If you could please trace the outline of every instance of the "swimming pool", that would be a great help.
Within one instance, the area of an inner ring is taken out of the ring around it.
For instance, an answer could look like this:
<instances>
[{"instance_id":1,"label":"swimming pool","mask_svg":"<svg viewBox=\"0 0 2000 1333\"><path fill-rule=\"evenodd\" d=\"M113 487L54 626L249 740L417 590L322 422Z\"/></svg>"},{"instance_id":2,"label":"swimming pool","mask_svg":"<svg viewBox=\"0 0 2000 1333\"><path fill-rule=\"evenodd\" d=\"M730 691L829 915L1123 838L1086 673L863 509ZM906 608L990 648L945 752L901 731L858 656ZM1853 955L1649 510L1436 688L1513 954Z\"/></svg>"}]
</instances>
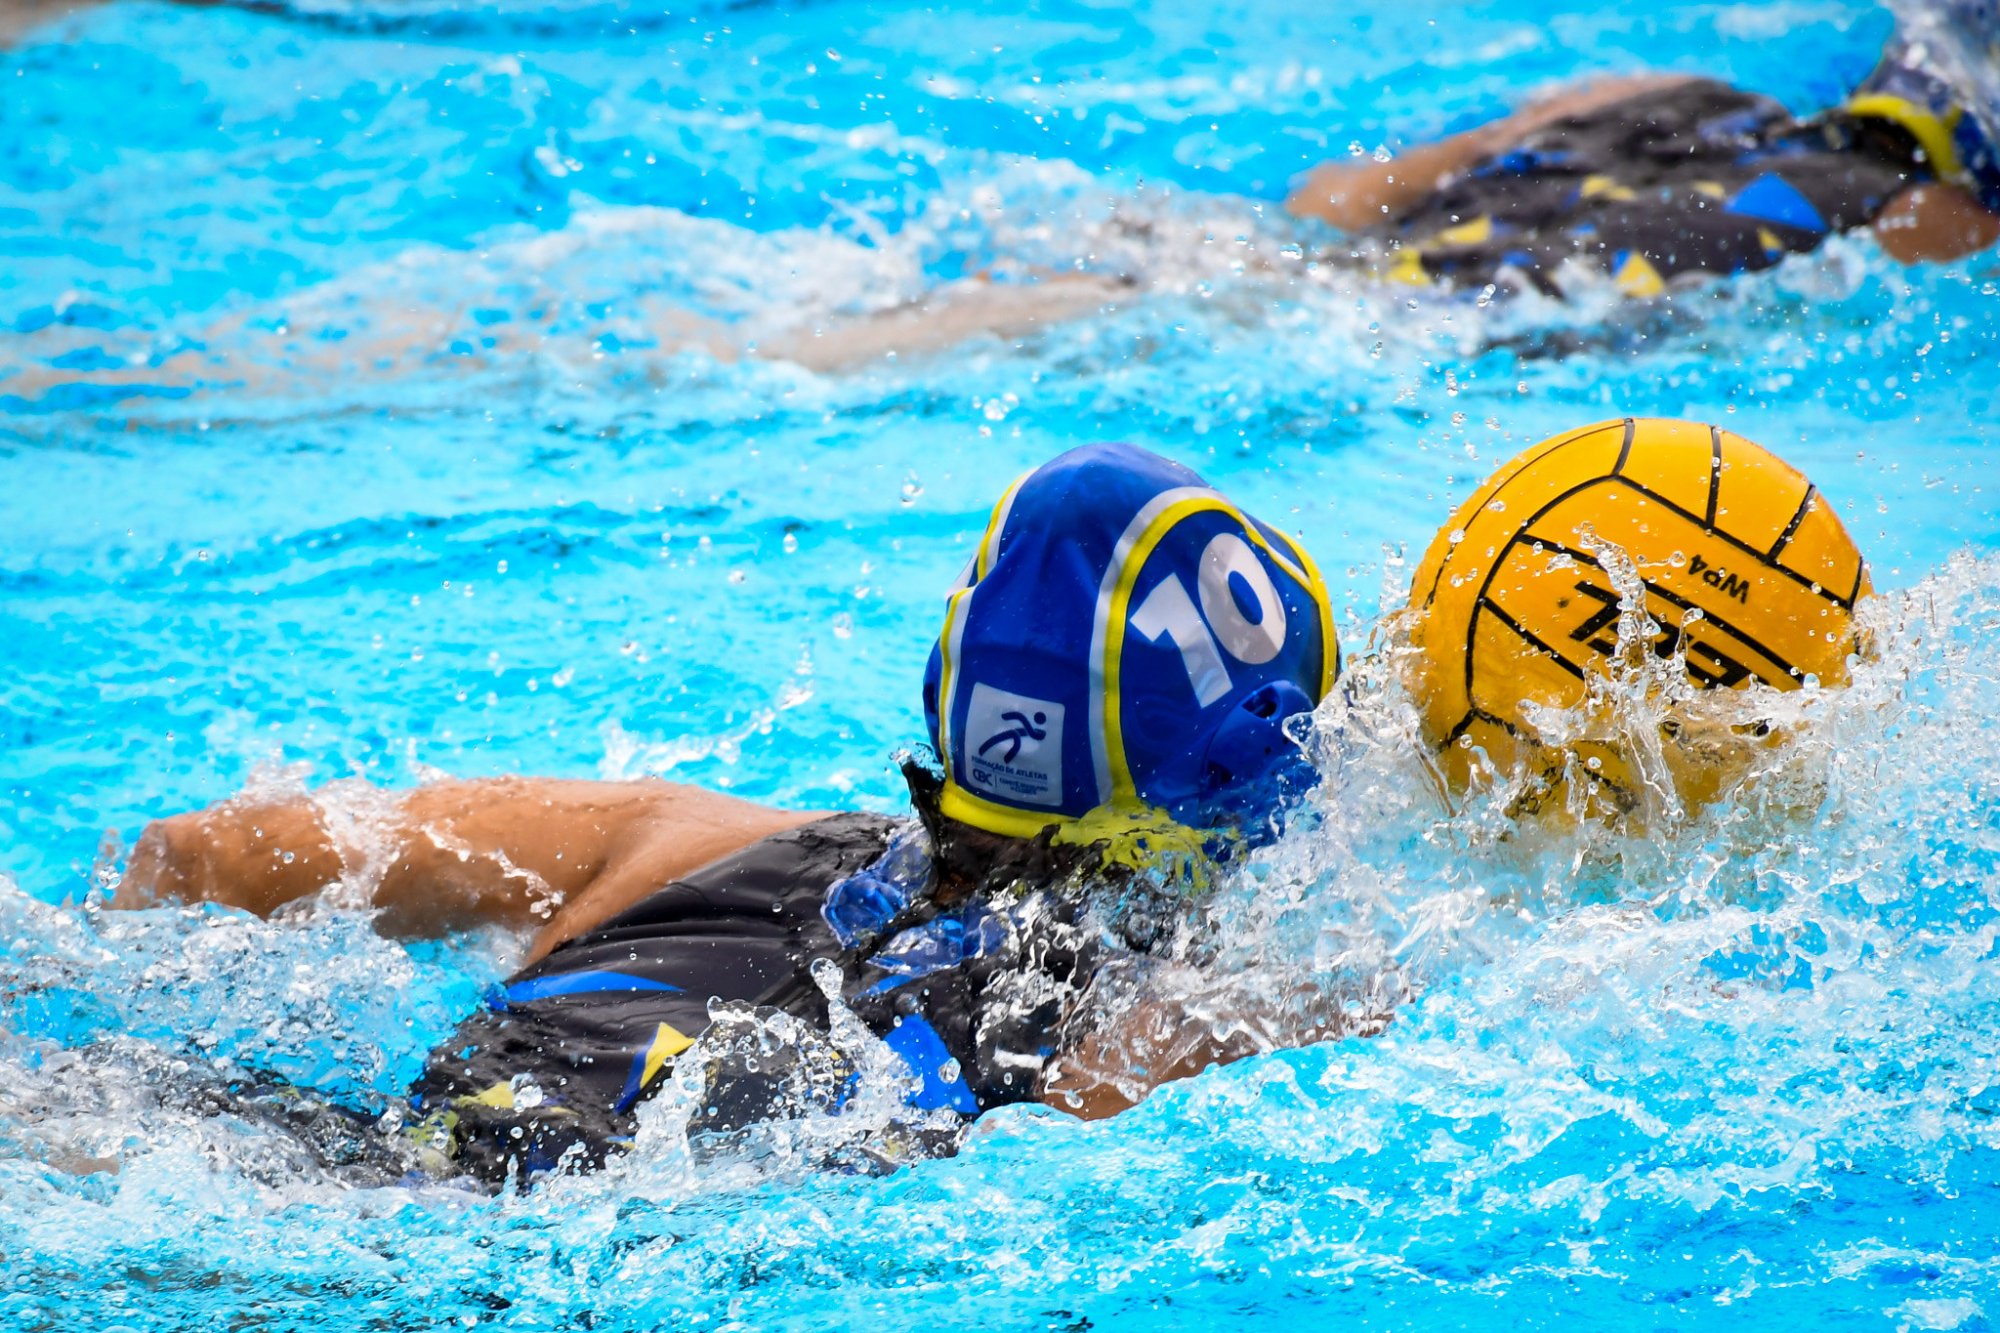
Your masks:
<instances>
[{"instance_id":1,"label":"swimming pool","mask_svg":"<svg viewBox=\"0 0 2000 1333\"><path fill-rule=\"evenodd\" d=\"M1886 16L1844 5L1396 5L885 6L303 0L272 12L117 3L41 29L1 57L0 499L0 768L0 1228L7 1327L897 1327L1730 1326L1836 1319L1859 1327L1984 1328L2000 1317L2000 645L2000 508L1990 447L2000 260L1903 272L1860 239L1661 307L1475 305L1306 269L1326 235L1285 220L1275 201L1303 166L1468 125L1563 77L1652 66L1719 74L1807 109L1837 97L1872 61ZM1451 504L1525 441L1622 412L1712 417L1794 459L1831 495L1874 565L1885 653L1835 710L1798 786L1643 846L1504 839L1477 813L1441 821L1367 671L1322 828L1279 845L1217 908L1234 929L1223 963L1269 983L1398 966L1418 991L1387 1035L1256 1060L1173 1087L1110 1123L1003 1112L963 1155L875 1181L685 1163L665 1122L619 1170L496 1201L445 1188L347 1189L271 1138L192 1106L188 1080L218 1060L269 1068L359 1098L391 1094L507 961L504 940L404 949L337 906L273 925L211 913L82 913L104 833L245 789L334 780L363 824L367 788L449 773L661 774L795 806L897 806L889 750L922 734L916 686L939 602L987 505L1012 476L1073 442L1130 438L1186 462L1319 553L1353 654ZM1144 278L1112 315L830 373L661 347L653 314L673 308L746 335L883 309L973 272L1011 283L1073 269ZM188 393L176 353L246 366L238 386ZM360 344L374 373L318 373Z\"/></svg>"}]
</instances>

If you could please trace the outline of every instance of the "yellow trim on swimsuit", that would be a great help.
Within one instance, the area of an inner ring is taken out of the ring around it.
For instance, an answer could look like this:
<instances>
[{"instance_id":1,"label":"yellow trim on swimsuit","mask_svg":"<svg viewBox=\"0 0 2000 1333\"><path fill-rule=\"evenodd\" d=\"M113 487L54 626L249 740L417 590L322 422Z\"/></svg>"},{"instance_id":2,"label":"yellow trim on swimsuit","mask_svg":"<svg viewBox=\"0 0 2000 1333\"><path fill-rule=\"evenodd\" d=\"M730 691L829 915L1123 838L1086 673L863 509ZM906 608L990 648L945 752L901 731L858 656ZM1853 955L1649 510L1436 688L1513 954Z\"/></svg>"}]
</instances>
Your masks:
<instances>
[{"instance_id":1,"label":"yellow trim on swimsuit","mask_svg":"<svg viewBox=\"0 0 2000 1333\"><path fill-rule=\"evenodd\" d=\"M1388 280L1416 286L1428 286L1432 284L1432 278L1423 266L1421 252L1416 246L1404 245L1397 250L1395 257L1383 275Z\"/></svg>"},{"instance_id":2,"label":"yellow trim on swimsuit","mask_svg":"<svg viewBox=\"0 0 2000 1333\"><path fill-rule=\"evenodd\" d=\"M1480 245L1492 240L1493 222L1490 214L1481 216L1445 229L1432 236L1429 243L1448 245Z\"/></svg>"},{"instance_id":3,"label":"yellow trim on swimsuit","mask_svg":"<svg viewBox=\"0 0 2000 1333\"><path fill-rule=\"evenodd\" d=\"M1621 184L1613 177L1600 173L1587 176L1581 185L1581 198L1588 199L1602 198L1616 202L1628 202L1636 200L1637 196L1630 188Z\"/></svg>"},{"instance_id":4,"label":"yellow trim on swimsuit","mask_svg":"<svg viewBox=\"0 0 2000 1333\"><path fill-rule=\"evenodd\" d=\"M1614 276L1614 283L1619 291L1628 297L1647 298L1659 296L1666 291L1665 281L1655 266L1641 254L1633 253L1627 257Z\"/></svg>"},{"instance_id":5,"label":"yellow trim on swimsuit","mask_svg":"<svg viewBox=\"0 0 2000 1333\"><path fill-rule=\"evenodd\" d=\"M694 1044L694 1039L681 1032L670 1024L661 1021L658 1026L655 1036L647 1051L639 1085L642 1089L649 1087L660 1072L673 1057Z\"/></svg>"}]
</instances>

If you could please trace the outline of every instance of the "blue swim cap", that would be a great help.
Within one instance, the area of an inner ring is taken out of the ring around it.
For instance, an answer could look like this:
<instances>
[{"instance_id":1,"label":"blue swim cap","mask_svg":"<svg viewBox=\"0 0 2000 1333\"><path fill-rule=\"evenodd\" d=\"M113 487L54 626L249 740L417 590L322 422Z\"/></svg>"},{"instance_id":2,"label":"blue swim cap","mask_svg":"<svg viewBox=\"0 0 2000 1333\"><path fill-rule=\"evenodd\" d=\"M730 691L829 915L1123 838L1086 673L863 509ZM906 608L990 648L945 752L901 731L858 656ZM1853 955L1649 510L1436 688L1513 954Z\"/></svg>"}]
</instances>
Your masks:
<instances>
[{"instance_id":1,"label":"blue swim cap","mask_svg":"<svg viewBox=\"0 0 2000 1333\"><path fill-rule=\"evenodd\" d=\"M2000 211L2000 0L1891 0L1898 27L1879 64L1846 105L1848 114L1886 119L1904 127L1920 145L1939 179L1968 188L1988 210Z\"/></svg>"},{"instance_id":2,"label":"blue swim cap","mask_svg":"<svg viewBox=\"0 0 2000 1333\"><path fill-rule=\"evenodd\" d=\"M930 735L947 772L941 806L948 816L993 832L1030 838L1053 824L1088 839L1119 821L1164 821L1193 830L1238 829L1253 836L1281 770L1307 767L1283 729L1287 718L1310 711L1331 687L1340 663L1329 601L1316 567L1294 539L1247 516L1192 471L1140 448L1117 443L1071 450L1016 482L996 505L978 549L947 600L946 623L930 659L923 690Z\"/></svg>"}]
</instances>

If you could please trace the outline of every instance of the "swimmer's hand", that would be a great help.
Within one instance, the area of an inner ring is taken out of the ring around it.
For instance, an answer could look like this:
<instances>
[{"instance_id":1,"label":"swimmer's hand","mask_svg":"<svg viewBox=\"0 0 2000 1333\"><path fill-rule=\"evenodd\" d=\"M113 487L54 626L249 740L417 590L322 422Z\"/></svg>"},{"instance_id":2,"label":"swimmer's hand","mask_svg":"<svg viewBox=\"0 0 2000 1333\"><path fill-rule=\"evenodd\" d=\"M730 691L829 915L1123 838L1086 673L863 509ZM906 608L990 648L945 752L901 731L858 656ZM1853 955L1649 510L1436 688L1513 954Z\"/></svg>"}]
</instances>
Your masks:
<instances>
[{"instance_id":1,"label":"swimmer's hand","mask_svg":"<svg viewBox=\"0 0 2000 1333\"><path fill-rule=\"evenodd\" d=\"M1270 995L1238 993L1219 1005L1220 996L1159 997L1141 1001L1084 1034L1046 1067L1037 1091L1040 1101L1088 1120L1107 1118L1134 1106L1158 1087L1243 1058L1350 1036L1374 1036L1386 1028L1391 1015L1385 1006L1372 1005L1361 1008L1310 985L1294 984Z\"/></svg>"}]
</instances>

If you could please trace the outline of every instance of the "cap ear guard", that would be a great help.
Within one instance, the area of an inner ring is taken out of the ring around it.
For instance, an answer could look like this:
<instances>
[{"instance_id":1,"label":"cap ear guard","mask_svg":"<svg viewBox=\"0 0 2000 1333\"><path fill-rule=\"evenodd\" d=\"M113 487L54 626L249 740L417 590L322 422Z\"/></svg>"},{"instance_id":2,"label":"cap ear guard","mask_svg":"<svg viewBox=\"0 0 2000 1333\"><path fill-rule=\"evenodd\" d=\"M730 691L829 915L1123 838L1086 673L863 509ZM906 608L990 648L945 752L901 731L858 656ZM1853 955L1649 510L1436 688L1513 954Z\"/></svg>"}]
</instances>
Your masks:
<instances>
[{"instance_id":1,"label":"cap ear guard","mask_svg":"<svg viewBox=\"0 0 2000 1333\"><path fill-rule=\"evenodd\" d=\"M1250 845L1258 845L1280 829L1280 823L1269 816L1280 810L1286 798L1317 786L1319 774L1288 730L1292 719L1314 712L1313 699L1289 680L1271 681L1243 698L1208 735L1201 756L1203 791L1173 812L1184 822L1213 824L1219 815L1241 831Z\"/></svg>"}]
</instances>

